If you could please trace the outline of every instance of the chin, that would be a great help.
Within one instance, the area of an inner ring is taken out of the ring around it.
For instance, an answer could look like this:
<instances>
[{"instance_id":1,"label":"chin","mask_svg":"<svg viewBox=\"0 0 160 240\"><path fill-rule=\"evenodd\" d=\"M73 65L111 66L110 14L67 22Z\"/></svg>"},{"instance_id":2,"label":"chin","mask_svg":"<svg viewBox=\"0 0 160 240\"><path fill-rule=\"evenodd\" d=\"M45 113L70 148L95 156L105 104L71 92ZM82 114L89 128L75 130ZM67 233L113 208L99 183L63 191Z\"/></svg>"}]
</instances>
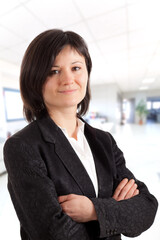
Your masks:
<instances>
[{"instance_id":1,"label":"chin","mask_svg":"<svg viewBox=\"0 0 160 240\"><path fill-rule=\"evenodd\" d=\"M84 99L82 98L78 98L80 99L75 99L71 101L66 101L64 102L64 106L73 107L74 106L78 107L76 106Z\"/></svg>"}]
</instances>

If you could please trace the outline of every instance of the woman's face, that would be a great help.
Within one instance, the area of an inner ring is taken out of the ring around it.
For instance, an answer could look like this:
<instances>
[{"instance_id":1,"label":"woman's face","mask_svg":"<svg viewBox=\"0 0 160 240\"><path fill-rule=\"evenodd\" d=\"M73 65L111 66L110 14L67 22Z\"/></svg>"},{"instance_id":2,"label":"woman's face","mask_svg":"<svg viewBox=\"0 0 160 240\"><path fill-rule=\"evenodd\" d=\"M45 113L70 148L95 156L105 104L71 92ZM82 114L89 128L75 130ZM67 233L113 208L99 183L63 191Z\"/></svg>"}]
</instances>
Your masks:
<instances>
[{"instance_id":1,"label":"woman's face","mask_svg":"<svg viewBox=\"0 0 160 240\"><path fill-rule=\"evenodd\" d=\"M69 108L77 109L77 105L82 101L85 96L88 78L88 74L84 57L78 53L75 49L68 45L62 49L62 50L57 56L52 67L50 76L48 76L44 84L43 89L43 99L49 113L56 110L60 111Z\"/></svg>"}]
</instances>

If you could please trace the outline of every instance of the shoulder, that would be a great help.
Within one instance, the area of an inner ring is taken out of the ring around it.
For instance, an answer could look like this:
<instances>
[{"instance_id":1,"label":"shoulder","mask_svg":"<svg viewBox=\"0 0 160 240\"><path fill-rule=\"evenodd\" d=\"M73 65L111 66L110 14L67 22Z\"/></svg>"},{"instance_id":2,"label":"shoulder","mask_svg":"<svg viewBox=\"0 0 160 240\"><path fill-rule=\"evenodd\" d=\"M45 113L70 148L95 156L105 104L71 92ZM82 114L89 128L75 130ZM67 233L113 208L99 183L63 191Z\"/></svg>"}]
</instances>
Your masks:
<instances>
[{"instance_id":1,"label":"shoulder","mask_svg":"<svg viewBox=\"0 0 160 240\"><path fill-rule=\"evenodd\" d=\"M36 120L30 123L22 129L21 130L17 132L8 139L12 138L10 139L17 138L22 138L22 139L32 136L38 133L38 129L37 122Z\"/></svg>"},{"instance_id":2,"label":"shoulder","mask_svg":"<svg viewBox=\"0 0 160 240\"><path fill-rule=\"evenodd\" d=\"M25 127L19 131L17 132L8 139L7 140L5 143L4 148L4 152L6 149L15 148L15 150L26 143L27 144L32 145L33 142L35 142L35 140L39 138L39 134L40 134L38 129L37 122L35 121L29 124Z\"/></svg>"},{"instance_id":3,"label":"shoulder","mask_svg":"<svg viewBox=\"0 0 160 240\"><path fill-rule=\"evenodd\" d=\"M10 177L14 175L18 177L18 176L26 174L31 173L31 172L37 175L39 173L47 174L47 171L39 150L40 146L40 145L44 145L41 139L40 137L39 139L40 133L36 121L32 123L31 123L21 130L15 134L10 137L6 142L3 149L4 161L7 171Z\"/></svg>"}]
</instances>

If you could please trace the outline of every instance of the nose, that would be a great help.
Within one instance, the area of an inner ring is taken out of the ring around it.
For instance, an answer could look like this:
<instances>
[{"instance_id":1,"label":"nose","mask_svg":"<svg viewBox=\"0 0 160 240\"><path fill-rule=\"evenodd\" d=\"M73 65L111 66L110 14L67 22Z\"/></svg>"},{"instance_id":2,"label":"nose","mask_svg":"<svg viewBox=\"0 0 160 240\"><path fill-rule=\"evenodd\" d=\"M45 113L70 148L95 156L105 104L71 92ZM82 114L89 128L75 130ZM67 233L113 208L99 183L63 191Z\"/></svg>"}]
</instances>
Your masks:
<instances>
[{"instance_id":1,"label":"nose","mask_svg":"<svg viewBox=\"0 0 160 240\"><path fill-rule=\"evenodd\" d=\"M73 71L68 70L64 70L61 75L61 83L64 85L69 85L74 83L74 76L72 72Z\"/></svg>"}]
</instances>

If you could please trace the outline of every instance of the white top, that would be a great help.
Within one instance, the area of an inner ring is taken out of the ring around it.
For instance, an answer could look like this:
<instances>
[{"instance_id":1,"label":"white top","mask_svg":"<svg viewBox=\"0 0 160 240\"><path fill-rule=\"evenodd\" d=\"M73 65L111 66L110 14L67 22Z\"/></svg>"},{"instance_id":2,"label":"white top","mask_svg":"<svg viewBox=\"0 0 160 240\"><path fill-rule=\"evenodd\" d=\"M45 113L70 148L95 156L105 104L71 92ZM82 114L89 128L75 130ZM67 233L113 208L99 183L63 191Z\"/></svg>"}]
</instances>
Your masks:
<instances>
[{"instance_id":1,"label":"white top","mask_svg":"<svg viewBox=\"0 0 160 240\"><path fill-rule=\"evenodd\" d=\"M65 128L62 128L59 126L69 141L71 145L75 151L81 161L87 172L93 184L96 194L97 197L98 195L98 182L97 177L94 160L93 157L90 147L84 134L84 125L86 124L79 119L78 120L78 127L77 136L77 140L71 137L69 137L67 132Z\"/></svg>"}]
</instances>

